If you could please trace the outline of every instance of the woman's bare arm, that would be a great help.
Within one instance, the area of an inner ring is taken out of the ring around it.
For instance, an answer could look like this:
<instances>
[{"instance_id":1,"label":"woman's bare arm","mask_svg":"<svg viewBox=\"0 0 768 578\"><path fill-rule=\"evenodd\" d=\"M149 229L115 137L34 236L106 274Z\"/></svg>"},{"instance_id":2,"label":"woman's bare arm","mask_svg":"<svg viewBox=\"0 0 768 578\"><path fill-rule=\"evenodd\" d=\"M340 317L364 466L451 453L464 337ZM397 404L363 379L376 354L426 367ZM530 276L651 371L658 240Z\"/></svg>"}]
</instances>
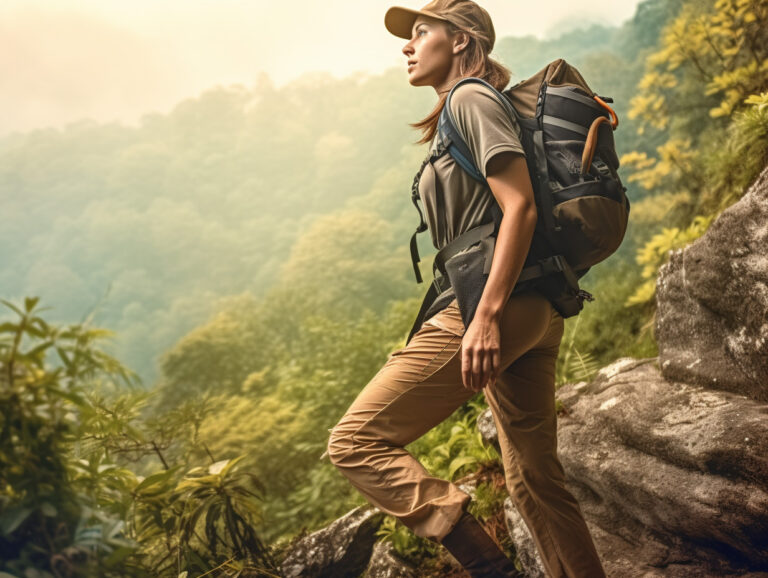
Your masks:
<instances>
[{"instance_id":1,"label":"woman's bare arm","mask_svg":"<svg viewBox=\"0 0 768 578\"><path fill-rule=\"evenodd\" d=\"M487 182L502 210L503 216L497 236L490 273L476 312L462 340L462 377L465 387L477 392L487 385L494 385L498 374L500 359L500 335L499 322L506 303L519 276L529 249L537 220L537 214L533 192L525 157L517 153L509 151L494 156L487 165Z\"/></svg>"},{"instance_id":2,"label":"woman's bare arm","mask_svg":"<svg viewBox=\"0 0 768 578\"><path fill-rule=\"evenodd\" d=\"M504 214L498 234L490 273L476 315L499 318L521 271L532 239L537 219L537 214L533 192L525 157L513 152L503 152L493 157L487 165L487 182Z\"/></svg>"}]
</instances>

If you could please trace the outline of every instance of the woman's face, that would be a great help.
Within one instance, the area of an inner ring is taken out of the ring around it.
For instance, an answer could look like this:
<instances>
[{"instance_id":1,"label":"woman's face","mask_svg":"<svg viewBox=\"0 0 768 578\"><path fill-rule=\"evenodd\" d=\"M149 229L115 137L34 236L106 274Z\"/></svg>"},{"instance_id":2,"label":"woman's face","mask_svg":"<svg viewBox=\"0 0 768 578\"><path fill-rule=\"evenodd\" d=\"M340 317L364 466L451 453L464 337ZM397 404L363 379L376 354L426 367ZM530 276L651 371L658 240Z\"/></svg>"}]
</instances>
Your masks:
<instances>
[{"instance_id":1,"label":"woman's face","mask_svg":"<svg viewBox=\"0 0 768 578\"><path fill-rule=\"evenodd\" d=\"M408 58L408 81L413 86L429 86L438 87L445 83L451 73L453 62L453 43L448 33L446 24L439 20L423 16L419 16L414 23L412 31L412 38L404 47L402 51Z\"/></svg>"}]
</instances>

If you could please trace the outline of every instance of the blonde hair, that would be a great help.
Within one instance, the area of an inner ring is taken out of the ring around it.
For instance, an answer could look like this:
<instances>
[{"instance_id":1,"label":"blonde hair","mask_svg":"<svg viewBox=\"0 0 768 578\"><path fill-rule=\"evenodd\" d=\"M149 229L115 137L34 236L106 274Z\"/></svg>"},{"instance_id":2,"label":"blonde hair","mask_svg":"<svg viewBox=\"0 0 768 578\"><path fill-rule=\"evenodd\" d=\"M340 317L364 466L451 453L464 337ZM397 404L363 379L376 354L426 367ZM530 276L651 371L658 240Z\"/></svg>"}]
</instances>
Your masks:
<instances>
[{"instance_id":1,"label":"blonde hair","mask_svg":"<svg viewBox=\"0 0 768 578\"><path fill-rule=\"evenodd\" d=\"M449 22L439 22L447 28L448 35L452 36L461 31L465 32L469 37L469 43L459 56L459 77L456 82L462 78L471 77L477 77L484 80L501 92L506 87L511 77L511 71L494 59L490 58L489 53L490 40L486 32L478 28L469 29L461 28ZM423 119L415 123L410 123L409 126L422 131L424 135L415 144L424 144L432 141L436 133L439 116L445 104L449 91L442 93L434 109Z\"/></svg>"}]
</instances>

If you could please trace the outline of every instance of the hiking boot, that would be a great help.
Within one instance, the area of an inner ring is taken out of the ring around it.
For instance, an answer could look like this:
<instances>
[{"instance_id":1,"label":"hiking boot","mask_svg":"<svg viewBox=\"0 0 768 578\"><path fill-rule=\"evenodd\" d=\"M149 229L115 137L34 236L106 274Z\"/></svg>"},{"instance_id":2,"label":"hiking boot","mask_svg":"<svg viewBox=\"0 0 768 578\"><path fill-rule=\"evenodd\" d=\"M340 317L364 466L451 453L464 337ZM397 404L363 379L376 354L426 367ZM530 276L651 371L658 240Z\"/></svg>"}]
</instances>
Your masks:
<instances>
[{"instance_id":1,"label":"hiking boot","mask_svg":"<svg viewBox=\"0 0 768 578\"><path fill-rule=\"evenodd\" d=\"M474 578L523 578L524 575L517 570L513 562L508 558L487 533L477 519L465 510L458 522L441 543L449 552L464 568Z\"/></svg>"}]
</instances>

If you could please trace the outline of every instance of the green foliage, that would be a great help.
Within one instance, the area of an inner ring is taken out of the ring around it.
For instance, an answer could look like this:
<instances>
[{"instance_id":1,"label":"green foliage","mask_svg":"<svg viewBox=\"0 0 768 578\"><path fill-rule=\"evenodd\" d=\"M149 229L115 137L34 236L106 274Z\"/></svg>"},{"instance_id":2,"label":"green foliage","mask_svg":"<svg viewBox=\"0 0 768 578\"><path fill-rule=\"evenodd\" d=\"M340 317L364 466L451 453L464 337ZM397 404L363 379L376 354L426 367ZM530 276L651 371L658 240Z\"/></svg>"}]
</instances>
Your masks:
<instances>
[{"instance_id":1,"label":"green foliage","mask_svg":"<svg viewBox=\"0 0 768 578\"><path fill-rule=\"evenodd\" d=\"M576 352L585 360L583 375L588 375L592 360L596 360L599 366L607 365L619 357L629 356L640 357L650 357L658 355L649 320L650 313L648 309L638 306L631 308L625 307L625 302L642 281L638 267L617 253L589 272L580 282L582 287L594 295L595 301L584 303L584 308L578 316L565 319L565 330L559 354L556 378L558 384L576 379L576 372L580 370L581 363ZM628 231L630 238L633 231Z\"/></svg>"},{"instance_id":2,"label":"green foliage","mask_svg":"<svg viewBox=\"0 0 768 578\"><path fill-rule=\"evenodd\" d=\"M709 107L710 118L728 117L745 97L766 88L768 80L768 9L761 0L712 0L705 2L686 2L680 14L664 28L660 49L646 59L646 73L638 86L640 92L632 101L631 118L639 117L658 130L667 129L675 115L687 114L676 105L682 93Z\"/></svg>"},{"instance_id":3,"label":"green foliage","mask_svg":"<svg viewBox=\"0 0 768 578\"><path fill-rule=\"evenodd\" d=\"M474 470L483 465L498 461L499 457L494 447L485 443L476 427L476 419L487 407L481 393L470 400L449 418L409 445L408 449L435 476L451 480L456 479L459 474Z\"/></svg>"},{"instance_id":4,"label":"green foliage","mask_svg":"<svg viewBox=\"0 0 768 578\"><path fill-rule=\"evenodd\" d=\"M183 503L184 507L177 521L181 558L186 558L185 566L189 568L194 560L210 554L220 566L220 549L228 556L227 560L246 559L263 568L274 568L274 562L269 551L253 529L260 521L260 503L264 498L264 487L255 475L246 471L237 471L236 465L244 456L235 459L219 461L206 468L193 468L177 485L174 491L176 499ZM198 534L198 529L202 531L204 538Z\"/></svg>"},{"instance_id":5,"label":"green foliage","mask_svg":"<svg viewBox=\"0 0 768 578\"><path fill-rule=\"evenodd\" d=\"M211 315L219 298L247 291L260 296L274 285L298 238L320 217L342 212L351 198L363 199L377 181L399 164L398 187L386 189L389 199L374 228L396 226L390 239L375 238L388 261L406 248L412 217L407 194L411 169L422 153L407 143L414 138L408 123L429 104L430 95L403 84L399 68L363 79L313 75L277 88L265 77L252 87L217 87L183 101L166 114L147 114L138 127L91 123L20 134L0 140L0 187L3 193L5 222L0 234L0 242L6 249L0 272L0 285L6 295L41 294L66 318L73 318L107 291L101 322L120 332L117 352L149 382L158 375L153 358ZM384 282L392 288L409 273L406 257L402 254L398 273ZM362 270L371 266L372 260L355 262ZM352 227L346 232L351 236L365 232Z\"/></svg>"},{"instance_id":6,"label":"green foliage","mask_svg":"<svg viewBox=\"0 0 768 578\"><path fill-rule=\"evenodd\" d=\"M629 183L636 182L646 190L659 190L664 184L677 183L683 180L692 178L692 161L695 153L691 150L691 139L672 139L657 147L658 159L649 157L644 153L633 152L622 155L620 161L622 166L636 169L627 179Z\"/></svg>"},{"instance_id":7,"label":"green foliage","mask_svg":"<svg viewBox=\"0 0 768 578\"><path fill-rule=\"evenodd\" d=\"M377 531L376 536L391 543L395 552L404 559L416 565L420 565L424 559L436 557L439 547L437 544L429 540L420 537L415 534L394 516L385 516L381 525Z\"/></svg>"},{"instance_id":8,"label":"green foliage","mask_svg":"<svg viewBox=\"0 0 768 578\"><path fill-rule=\"evenodd\" d=\"M305 311L325 311L342 310L347 318L351 318L361 313L363 309L384 307L393 296L407 296L411 287L411 282L405 278L407 259L404 243L397 252L391 249L396 245L393 233L393 227L374 214L361 210L349 210L319 218L298 240L292 248L290 257L281 270L280 285L299 291L304 297L294 305Z\"/></svg>"},{"instance_id":9,"label":"green foliage","mask_svg":"<svg viewBox=\"0 0 768 578\"><path fill-rule=\"evenodd\" d=\"M642 276L645 280L627 300L625 305L630 306L651 301L655 295L656 279L659 269L668 259L670 252L685 246L705 233L714 216L697 216L689 226L682 230L676 227L663 229L660 233L655 234L643 247L638 253L636 261L639 265L643 265Z\"/></svg>"},{"instance_id":10,"label":"green foliage","mask_svg":"<svg viewBox=\"0 0 768 578\"><path fill-rule=\"evenodd\" d=\"M489 519L496 515L503 507L504 502L509 496L506 486L493 483L493 481L481 481L476 487L473 496L473 500L471 504L471 513L476 517L481 520Z\"/></svg>"},{"instance_id":11,"label":"green foliage","mask_svg":"<svg viewBox=\"0 0 768 578\"><path fill-rule=\"evenodd\" d=\"M40 316L39 297L27 297L22 308L6 300L1 302L17 315L18 320L0 323L0 557L4 571L21 571L27 567L36 567L55 572L88 555L92 547L94 520L98 523L101 551L111 553L122 545L117 536L121 526L119 520L104 512L98 512L92 495L93 473L88 462L71 462L69 448L82 432L78 417L79 410L88 404L82 393L86 381L104 375L131 384L133 374L111 357L96 349L95 343L109 333L86 325L61 327L51 325ZM125 483L126 473L122 471L96 471L105 479L103 499L107 510L121 510L112 493ZM46 355L51 349L57 353L62 364L49 371L46 366ZM80 470L80 475L70 475L70 469Z\"/></svg>"},{"instance_id":12,"label":"green foliage","mask_svg":"<svg viewBox=\"0 0 768 578\"><path fill-rule=\"evenodd\" d=\"M714 142L708 147L706 164L708 185L703 191L694 210L706 214L717 214L738 200L768 162L768 91L757 94L753 94L744 100L745 107L741 108L734 113L724 141Z\"/></svg>"},{"instance_id":13,"label":"green foliage","mask_svg":"<svg viewBox=\"0 0 768 578\"><path fill-rule=\"evenodd\" d=\"M582 318L581 316L576 316L575 322L569 324L562 341L560 351L555 380L556 387L569 382L587 381L591 379L598 370L600 365L593 355L587 351L581 352L575 345L575 336L577 335L579 324Z\"/></svg>"},{"instance_id":14,"label":"green foliage","mask_svg":"<svg viewBox=\"0 0 768 578\"><path fill-rule=\"evenodd\" d=\"M121 389L135 385L135 374L98 348L99 342L111 333L84 324L57 327L40 318L39 297L25 299L23 308L3 299L3 304L16 314L19 320L0 323L0 477L0 571L20 573L37 568L42 576L176 576L183 571L207 572L215 567L223 575L234 575L247 569L276 577L271 549L265 545L255 529L260 525L264 486L252 472L237 469L242 457L188 470L186 462L169 467L158 439L186 432L187 424L172 433L167 428L180 424L171 420L162 428L141 416L147 393ZM143 478L118 459L146 460L150 456L158 456L164 468ZM50 350L57 352L60 364L49 367L45 354Z\"/></svg>"},{"instance_id":15,"label":"green foliage","mask_svg":"<svg viewBox=\"0 0 768 578\"><path fill-rule=\"evenodd\" d=\"M265 513L274 527L265 531L264 536L271 538L277 536L276 540L289 538L297 532L297 528L319 528L352 509L369 503L350 484L327 459L314 465L314 459L306 465L312 466L300 479L292 481L287 491L273 492L265 508ZM295 464L303 471L301 464Z\"/></svg>"},{"instance_id":16,"label":"green foliage","mask_svg":"<svg viewBox=\"0 0 768 578\"><path fill-rule=\"evenodd\" d=\"M635 151L622 156L622 165L634 170L627 182L636 182L652 194L634 207L632 218L648 226L636 255L636 262L642 266L641 281L625 302L628 307L641 305L652 315L658 270L666 261L671 250L680 249L703 234L713 219L728 206L735 202L764 166L768 158L768 113L765 103L768 80L768 8L760 0L712 0L705 2L684 2L681 11L664 29L658 49L647 58L645 75L638 85L639 92L633 100L629 116L643 121L639 133L648 125L665 134L666 142L657 147L657 158L649 157L645 152Z\"/></svg>"}]
</instances>

